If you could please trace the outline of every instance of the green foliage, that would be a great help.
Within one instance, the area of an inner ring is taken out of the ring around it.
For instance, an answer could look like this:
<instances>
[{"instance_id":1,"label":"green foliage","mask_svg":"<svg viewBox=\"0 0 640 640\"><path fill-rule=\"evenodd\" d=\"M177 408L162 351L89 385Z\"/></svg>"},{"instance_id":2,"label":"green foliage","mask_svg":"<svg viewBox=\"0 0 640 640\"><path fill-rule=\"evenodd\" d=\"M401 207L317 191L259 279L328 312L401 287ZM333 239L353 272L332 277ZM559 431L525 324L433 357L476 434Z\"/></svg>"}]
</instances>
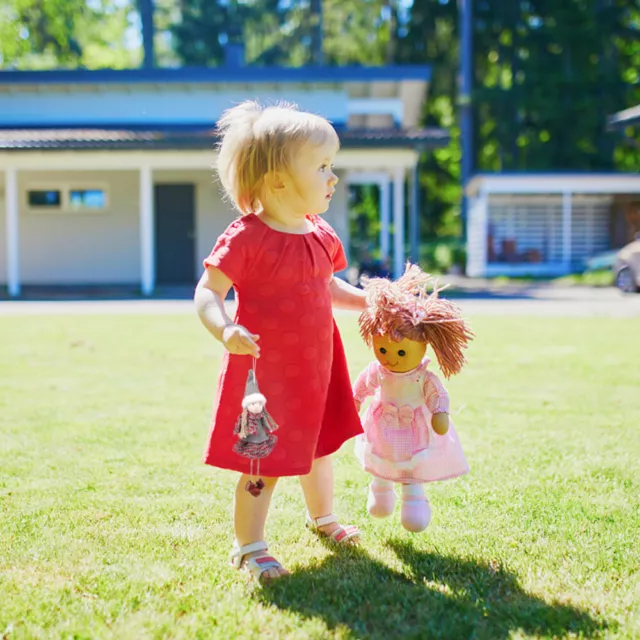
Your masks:
<instances>
[{"instance_id":1,"label":"green foliage","mask_svg":"<svg viewBox=\"0 0 640 640\"><path fill-rule=\"evenodd\" d=\"M349 209L350 213L349 226L349 235L350 241L349 254L355 263L361 263L373 259L380 259L379 243L380 227L379 198L379 188L373 185L352 186L349 191Z\"/></svg>"},{"instance_id":2,"label":"green foliage","mask_svg":"<svg viewBox=\"0 0 640 640\"><path fill-rule=\"evenodd\" d=\"M135 31L137 15L132 5L114 0L27 0L3 0L0 6L0 68L31 69L75 68L82 67L91 69L104 68L125 68L139 65L141 60L140 38Z\"/></svg>"},{"instance_id":3,"label":"green foliage","mask_svg":"<svg viewBox=\"0 0 640 640\"><path fill-rule=\"evenodd\" d=\"M562 3L546 0L508 3L490 0L476 5L474 42L476 81L477 168L484 171L611 170L617 168L614 150L618 139L605 129L606 116L640 100L640 94L634 95L630 84L636 81L640 52L637 47L638 25L633 23L639 13L626 3L597 0L568 0Z\"/></svg>"},{"instance_id":4,"label":"green foliage","mask_svg":"<svg viewBox=\"0 0 640 640\"><path fill-rule=\"evenodd\" d=\"M474 105L475 111L474 167L479 171L640 170L637 147L606 130L605 123L608 114L640 102L640 91L637 87L640 64L640 8L619 0L569 0L561 4L553 0L514 1L490 0L474 2L473 45L475 77ZM424 238L459 234L460 156L459 127L455 123L459 53L458 32L458 4L452 0L414 0L406 36L399 41L397 62L427 62L433 66L433 77L422 123L447 127L452 133L449 147L422 156L420 166L420 180L423 191L422 232Z\"/></svg>"},{"instance_id":5,"label":"green foliage","mask_svg":"<svg viewBox=\"0 0 640 640\"><path fill-rule=\"evenodd\" d=\"M433 273L447 273L456 268L463 272L466 264L466 246L463 240L459 238L444 238L440 239L421 243L420 248L420 264L425 271Z\"/></svg>"},{"instance_id":6,"label":"green foliage","mask_svg":"<svg viewBox=\"0 0 640 640\"><path fill-rule=\"evenodd\" d=\"M605 129L607 115L640 102L640 6L623 0L485 0L473 3L474 107L474 167L479 171L640 170L637 144ZM395 0L323 0L324 63L345 64L428 63L432 68L432 80L422 118L422 125L446 127L452 135L448 147L421 154L419 172L421 196L420 233L425 240L457 237L460 233L460 131L457 119L457 79L459 71L458 3L453 0L415 0L409 4ZM223 44L242 28L247 62L254 65L303 65L312 62L311 45L315 21L310 2L282 2L278 0L155 0L156 56L159 65L220 65L223 61ZM64 67L117 68L137 66L141 59L139 20L134 0L4 0L0 6L0 66L24 69ZM364 205L370 220L369 240L375 237L376 202Z\"/></svg>"}]
</instances>

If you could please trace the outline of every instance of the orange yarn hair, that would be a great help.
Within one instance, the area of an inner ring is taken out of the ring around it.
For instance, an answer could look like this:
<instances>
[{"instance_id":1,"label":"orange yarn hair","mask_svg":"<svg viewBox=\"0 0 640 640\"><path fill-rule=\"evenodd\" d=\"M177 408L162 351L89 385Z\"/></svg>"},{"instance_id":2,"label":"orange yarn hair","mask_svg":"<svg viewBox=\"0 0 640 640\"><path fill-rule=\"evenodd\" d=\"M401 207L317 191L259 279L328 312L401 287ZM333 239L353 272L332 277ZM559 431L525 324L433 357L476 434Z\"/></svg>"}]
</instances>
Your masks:
<instances>
[{"instance_id":1,"label":"orange yarn hair","mask_svg":"<svg viewBox=\"0 0 640 640\"><path fill-rule=\"evenodd\" d=\"M438 295L445 287L438 288L432 276L422 271L418 266L407 263L405 272L396 282L383 278L363 278L362 282L366 297L366 308L359 317L360 332L366 344L372 347L372 338L377 335L389 335L391 339L398 342L405 338L430 345L433 349L443 374L447 378L460 372L466 361L464 351L474 336L462 314L459 305ZM428 294L427 289L431 284L432 292Z\"/></svg>"}]
</instances>

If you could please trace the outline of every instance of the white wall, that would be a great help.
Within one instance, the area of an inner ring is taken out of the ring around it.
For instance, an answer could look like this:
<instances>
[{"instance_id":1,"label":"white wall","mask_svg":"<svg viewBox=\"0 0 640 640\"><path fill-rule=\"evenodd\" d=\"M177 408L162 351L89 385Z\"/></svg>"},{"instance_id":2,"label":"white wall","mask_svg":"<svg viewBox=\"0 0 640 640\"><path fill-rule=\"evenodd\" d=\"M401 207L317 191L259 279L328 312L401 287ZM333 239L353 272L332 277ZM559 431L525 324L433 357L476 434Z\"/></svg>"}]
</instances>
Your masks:
<instances>
[{"instance_id":1,"label":"white wall","mask_svg":"<svg viewBox=\"0 0 640 640\"><path fill-rule=\"evenodd\" d=\"M57 172L19 172L18 177L19 199L19 259L21 282L25 284L137 283L140 279L138 195L140 181L136 172L115 171L107 172ZM31 212L26 209L26 189L43 185L70 184L74 183L106 185L109 202L105 211L96 213Z\"/></svg>"},{"instance_id":2,"label":"white wall","mask_svg":"<svg viewBox=\"0 0 640 640\"><path fill-rule=\"evenodd\" d=\"M469 277L479 277L485 275L487 256L487 201L485 196L469 197L468 210L467 239L467 255L466 272Z\"/></svg>"},{"instance_id":3,"label":"white wall","mask_svg":"<svg viewBox=\"0 0 640 640\"><path fill-rule=\"evenodd\" d=\"M336 189L328 211L324 216L328 223L333 227L343 244L348 259L349 237L348 210L348 194L347 183L345 179L345 172L338 171L337 174L341 181L336 185Z\"/></svg>"},{"instance_id":4,"label":"white wall","mask_svg":"<svg viewBox=\"0 0 640 640\"><path fill-rule=\"evenodd\" d=\"M18 175L19 201L19 259L21 284L26 285L109 284L138 284L140 280L139 177L138 171L50 171L32 172L20 171ZM196 274L200 274L203 259L209 254L217 238L237 216L233 207L222 199L219 185L210 170L157 170L153 172L153 184L192 183L195 188L196 230L195 265ZM63 186L76 184L106 187L109 201L107 209L100 213L31 212L26 205L26 190L30 188ZM348 250L347 182L342 181L338 185L326 218L336 231ZM0 283L6 283L6 241L4 205L4 177L0 173Z\"/></svg>"},{"instance_id":5,"label":"white wall","mask_svg":"<svg viewBox=\"0 0 640 640\"><path fill-rule=\"evenodd\" d=\"M6 227L5 204L5 182L4 173L0 171L0 283L6 283L7 277L6 260L7 262L6 237Z\"/></svg>"}]
</instances>

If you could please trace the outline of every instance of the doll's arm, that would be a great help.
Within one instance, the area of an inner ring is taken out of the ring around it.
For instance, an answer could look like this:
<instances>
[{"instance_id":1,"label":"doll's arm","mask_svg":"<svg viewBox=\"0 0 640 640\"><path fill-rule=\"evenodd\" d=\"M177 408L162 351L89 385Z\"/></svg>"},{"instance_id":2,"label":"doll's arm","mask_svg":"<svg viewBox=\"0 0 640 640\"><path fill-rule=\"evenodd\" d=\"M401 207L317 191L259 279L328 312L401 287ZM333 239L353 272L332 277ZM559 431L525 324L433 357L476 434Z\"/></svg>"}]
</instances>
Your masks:
<instances>
[{"instance_id":1,"label":"doll's arm","mask_svg":"<svg viewBox=\"0 0 640 640\"><path fill-rule=\"evenodd\" d=\"M374 395L377 389L380 385L378 371L378 366L377 362L371 362L366 369L361 372L353 386L353 394L357 410L359 411L363 401L368 397Z\"/></svg>"},{"instance_id":2,"label":"doll's arm","mask_svg":"<svg viewBox=\"0 0 640 640\"><path fill-rule=\"evenodd\" d=\"M278 426L273 419L269 413L265 409L264 414L264 422L265 428L269 433L273 433L274 431L278 430Z\"/></svg>"},{"instance_id":3,"label":"doll's arm","mask_svg":"<svg viewBox=\"0 0 640 640\"><path fill-rule=\"evenodd\" d=\"M437 434L442 435L446 434L449 428L449 397L446 390L437 376L431 372L427 372L426 380L423 388L424 392L425 403L432 415L431 425L434 430Z\"/></svg>"}]
</instances>

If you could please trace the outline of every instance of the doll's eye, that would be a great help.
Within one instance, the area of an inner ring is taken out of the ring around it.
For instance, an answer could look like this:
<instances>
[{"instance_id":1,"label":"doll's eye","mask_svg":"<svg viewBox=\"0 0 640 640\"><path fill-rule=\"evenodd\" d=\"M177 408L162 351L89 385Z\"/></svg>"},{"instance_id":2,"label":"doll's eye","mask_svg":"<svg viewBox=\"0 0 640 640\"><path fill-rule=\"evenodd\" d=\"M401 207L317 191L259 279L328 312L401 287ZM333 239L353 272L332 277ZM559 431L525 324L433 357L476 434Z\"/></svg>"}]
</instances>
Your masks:
<instances>
[{"instance_id":1,"label":"doll's eye","mask_svg":"<svg viewBox=\"0 0 640 640\"><path fill-rule=\"evenodd\" d=\"M387 352L387 350L383 347L384 348L380 348L380 353L382 354L386 354Z\"/></svg>"},{"instance_id":2,"label":"doll's eye","mask_svg":"<svg viewBox=\"0 0 640 640\"><path fill-rule=\"evenodd\" d=\"M406 352L403 350L399 350L398 353L398 355L402 357L406 355Z\"/></svg>"}]
</instances>

